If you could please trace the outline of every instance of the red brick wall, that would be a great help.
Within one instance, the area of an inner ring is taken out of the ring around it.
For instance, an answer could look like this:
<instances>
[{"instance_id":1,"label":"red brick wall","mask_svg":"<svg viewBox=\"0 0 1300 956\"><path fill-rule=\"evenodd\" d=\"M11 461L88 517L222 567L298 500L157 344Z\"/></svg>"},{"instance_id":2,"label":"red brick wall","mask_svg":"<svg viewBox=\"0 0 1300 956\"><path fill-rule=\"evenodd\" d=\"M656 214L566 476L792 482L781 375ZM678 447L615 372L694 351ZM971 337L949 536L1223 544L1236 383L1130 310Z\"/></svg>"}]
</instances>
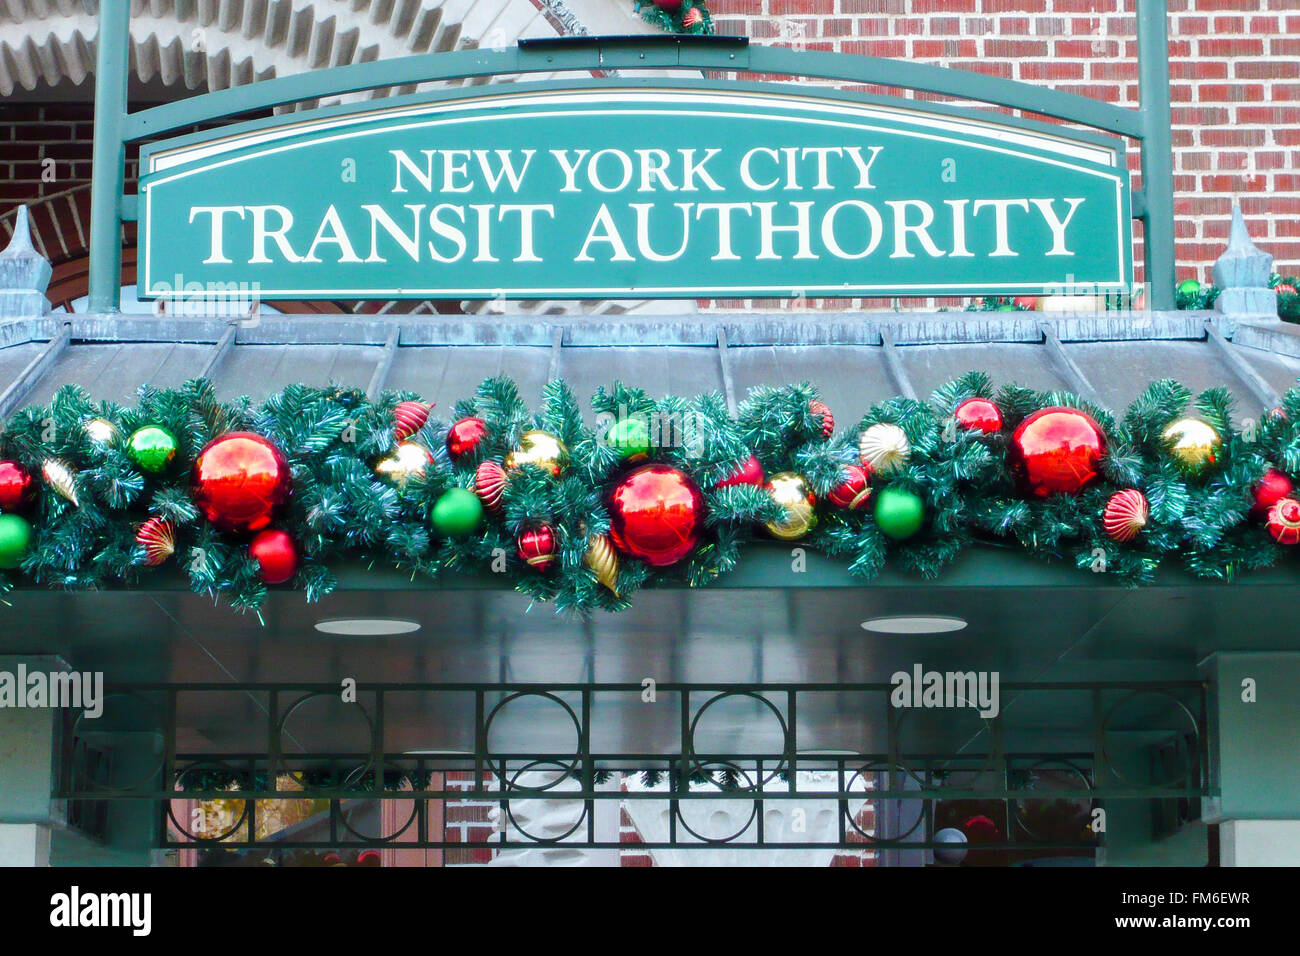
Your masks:
<instances>
[{"instance_id":1,"label":"red brick wall","mask_svg":"<svg viewBox=\"0 0 1300 956\"><path fill-rule=\"evenodd\" d=\"M1178 275L1208 279L1209 268L1222 250L1234 198L1240 200L1255 242L1275 256L1279 272L1300 272L1300 0L1169 0ZM912 60L1031 82L1128 106L1138 105L1134 0L710 0L718 33L747 35L762 42ZM1136 144L1130 144L1133 169L1137 169Z\"/></svg>"}]
</instances>

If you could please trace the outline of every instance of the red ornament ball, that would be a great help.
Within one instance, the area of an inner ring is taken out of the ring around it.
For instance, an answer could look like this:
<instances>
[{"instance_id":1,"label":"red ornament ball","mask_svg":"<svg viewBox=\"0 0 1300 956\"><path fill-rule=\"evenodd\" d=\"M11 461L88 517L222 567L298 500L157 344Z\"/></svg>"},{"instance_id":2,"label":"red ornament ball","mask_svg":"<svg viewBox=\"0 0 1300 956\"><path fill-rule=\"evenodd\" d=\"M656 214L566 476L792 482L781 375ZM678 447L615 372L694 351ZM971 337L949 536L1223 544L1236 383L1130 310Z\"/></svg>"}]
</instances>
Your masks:
<instances>
[{"instance_id":1,"label":"red ornament ball","mask_svg":"<svg viewBox=\"0 0 1300 956\"><path fill-rule=\"evenodd\" d=\"M1300 502L1292 498L1282 498L1274 504L1268 513L1267 529L1271 537L1280 544L1292 546L1300 542Z\"/></svg>"},{"instance_id":2,"label":"red ornament ball","mask_svg":"<svg viewBox=\"0 0 1300 956\"><path fill-rule=\"evenodd\" d=\"M276 510L286 502L291 493L291 477L288 463L278 448L262 436L245 432L231 432L211 441L200 453L193 467L192 482L194 500L206 519L221 530L242 533L262 530L270 524Z\"/></svg>"},{"instance_id":3,"label":"red ornament ball","mask_svg":"<svg viewBox=\"0 0 1300 956\"><path fill-rule=\"evenodd\" d=\"M502 508L502 498L508 479L507 473L499 463L487 459L476 468L474 490L488 512L498 515Z\"/></svg>"},{"instance_id":4,"label":"red ornament ball","mask_svg":"<svg viewBox=\"0 0 1300 956\"><path fill-rule=\"evenodd\" d=\"M1273 288L1278 295L1286 294L1293 295L1297 295L1297 288L1288 283L1280 283Z\"/></svg>"},{"instance_id":5,"label":"red ornament ball","mask_svg":"<svg viewBox=\"0 0 1300 956\"><path fill-rule=\"evenodd\" d=\"M654 0L655 6L667 12L676 12L683 6L683 0Z\"/></svg>"},{"instance_id":6,"label":"red ornament ball","mask_svg":"<svg viewBox=\"0 0 1300 956\"><path fill-rule=\"evenodd\" d=\"M31 501L33 486L31 474L24 469L15 461L0 461L0 512L11 512L20 510Z\"/></svg>"},{"instance_id":7,"label":"red ornament ball","mask_svg":"<svg viewBox=\"0 0 1300 956\"><path fill-rule=\"evenodd\" d=\"M743 485L751 485L761 487L765 480L761 464L756 456L751 454L746 461L739 466L729 477L717 483L714 487L719 488Z\"/></svg>"},{"instance_id":8,"label":"red ornament ball","mask_svg":"<svg viewBox=\"0 0 1300 956\"><path fill-rule=\"evenodd\" d=\"M517 537L517 555L531 568L539 572L546 572L553 564L556 556L555 545L555 536L552 528L548 524L543 523L521 530Z\"/></svg>"},{"instance_id":9,"label":"red ornament ball","mask_svg":"<svg viewBox=\"0 0 1300 956\"><path fill-rule=\"evenodd\" d=\"M449 454L453 461L476 451L486 436L488 431L486 422L476 417L468 417L460 420L453 424L449 430L446 441L446 446Z\"/></svg>"},{"instance_id":10,"label":"red ornament ball","mask_svg":"<svg viewBox=\"0 0 1300 956\"><path fill-rule=\"evenodd\" d=\"M821 437L825 438L829 438L832 434L834 430L834 420L833 415L829 407L819 400L812 400L809 404L809 410L816 417L821 417Z\"/></svg>"},{"instance_id":11,"label":"red ornament ball","mask_svg":"<svg viewBox=\"0 0 1300 956\"><path fill-rule=\"evenodd\" d=\"M608 503L611 520L610 537L618 550L658 567L672 565L688 555L696 546L704 517L703 496L692 480L683 472L668 465L655 463L641 466L624 476L610 494Z\"/></svg>"},{"instance_id":12,"label":"red ornament ball","mask_svg":"<svg viewBox=\"0 0 1300 956\"><path fill-rule=\"evenodd\" d=\"M249 544L249 555L258 562L263 580L267 585L279 585L291 580L297 572L299 561L298 550L291 536L283 530L266 530L257 534Z\"/></svg>"},{"instance_id":13,"label":"red ornament ball","mask_svg":"<svg viewBox=\"0 0 1300 956\"><path fill-rule=\"evenodd\" d=\"M1001 411L993 401L980 397L972 397L964 400L955 409L954 416L959 426L970 431L978 430L991 435L1002 430L1003 420Z\"/></svg>"},{"instance_id":14,"label":"red ornament ball","mask_svg":"<svg viewBox=\"0 0 1300 956\"><path fill-rule=\"evenodd\" d=\"M1105 437L1100 427L1090 416L1079 410L1061 407L1049 407L1034 413L1025 418L1015 430L1010 451L1012 468L1029 494L1042 498L1058 493L1077 494L1097 479L1101 462L1105 452Z\"/></svg>"},{"instance_id":15,"label":"red ornament ball","mask_svg":"<svg viewBox=\"0 0 1300 956\"><path fill-rule=\"evenodd\" d=\"M856 464L848 464L842 469L843 480L827 494L827 498L837 507L850 510L861 510L866 508L871 495L870 480L870 467Z\"/></svg>"},{"instance_id":16,"label":"red ornament ball","mask_svg":"<svg viewBox=\"0 0 1300 956\"><path fill-rule=\"evenodd\" d=\"M410 438L423 428L427 421L434 403L425 403L411 400L400 402L394 409L394 437L399 442Z\"/></svg>"},{"instance_id":17,"label":"red ornament ball","mask_svg":"<svg viewBox=\"0 0 1300 956\"><path fill-rule=\"evenodd\" d=\"M1253 489L1252 516L1259 518L1266 517L1273 505L1283 498L1293 497L1294 487L1292 482L1285 474L1274 468L1268 467Z\"/></svg>"}]
</instances>

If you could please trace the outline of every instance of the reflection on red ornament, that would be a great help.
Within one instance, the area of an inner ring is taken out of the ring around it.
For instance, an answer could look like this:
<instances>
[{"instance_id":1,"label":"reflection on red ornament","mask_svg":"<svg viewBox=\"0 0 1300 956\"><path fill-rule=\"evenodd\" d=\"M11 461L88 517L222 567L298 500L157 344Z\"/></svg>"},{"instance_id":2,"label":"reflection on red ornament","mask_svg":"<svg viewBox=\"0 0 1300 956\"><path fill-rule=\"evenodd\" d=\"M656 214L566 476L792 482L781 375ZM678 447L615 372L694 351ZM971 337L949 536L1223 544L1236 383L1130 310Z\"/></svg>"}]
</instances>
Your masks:
<instances>
[{"instance_id":1,"label":"reflection on red ornament","mask_svg":"<svg viewBox=\"0 0 1300 956\"><path fill-rule=\"evenodd\" d=\"M1003 422L1002 413L994 401L980 397L972 397L961 402L954 411L954 416L960 426L968 430L977 430L987 433L996 433L1001 430Z\"/></svg>"},{"instance_id":2,"label":"reflection on red ornament","mask_svg":"<svg viewBox=\"0 0 1300 956\"><path fill-rule=\"evenodd\" d=\"M747 460L733 472L730 476L716 484L714 488L720 488L741 485L763 486L765 480L761 464L756 456L751 454Z\"/></svg>"},{"instance_id":3,"label":"reflection on red ornament","mask_svg":"<svg viewBox=\"0 0 1300 956\"><path fill-rule=\"evenodd\" d=\"M1010 452L1011 466L1028 493L1044 498L1056 493L1077 494L1097 479L1102 458L1105 453L1105 437L1100 427L1090 416L1079 410L1060 407L1050 407L1034 413L1023 420L1014 432Z\"/></svg>"},{"instance_id":4,"label":"reflection on red ornament","mask_svg":"<svg viewBox=\"0 0 1300 956\"><path fill-rule=\"evenodd\" d=\"M219 529L232 532L257 531L269 526L277 508L284 504L291 492L290 469L284 456L267 438L248 432L231 432L213 440L200 453L193 468L192 481L195 503L206 519Z\"/></svg>"},{"instance_id":5,"label":"reflection on red ornament","mask_svg":"<svg viewBox=\"0 0 1300 956\"><path fill-rule=\"evenodd\" d=\"M280 530L267 530L259 533L251 540L248 554L258 562L263 580L268 585L282 584L293 578L297 571L299 561L297 548L292 538L287 532Z\"/></svg>"},{"instance_id":6,"label":"reflection on red ornament","mask_svg":"<svg viewBox=\"0 0 1300 956\"><path fill-rule=\"evenodd\" d=\"M487 434L487 424L481 419L474 417L468 417L460 420L453 424L449 430L446 441L446 446L451 459L456 460L476 450Z\"/></svg>"},{"instance_id":7,"label":"reflection on red ornament","mask_svg":"<svg viewBox=\"0 0 1300 956\"><path fill-rule=\"evenodd\" d=\"M1268 513L1267 531L1280 544L1293 546L1300 542L1300 501L1290 498L1282 498L1272 506Z\"/></svg>"},{"instance_id":8,"label":"reflection on red ornament","mask_svg":"<svg viewBox=\"0 0 1300 956\"><path fill-rule=\"evenodd\" d=\"M535 526L522 530L517 537L517 555L531 568L539 572L546 572L552 565L555 559L555 536L552 528L544 522Z\"/></svg>"},{"instance_id":9,"label":"reflection on red ornament","mask_svg":"<svg viewBox=\"0 0 1300 956\"><path fill-rule=\"evenodd\" d=\"M1265 517L1274 504L1283 498L1292 497L1294 486L1290 479L1277 469L1270 467L1264 473L1254 487L1251 514L1257 518Z\"/></svg>"},{"instance_id":10,"label":"reflection on red ornament","mask_svg":"<svg viewBox=\"0 0 1300 956\"><path fill-rule=\"evenodd\" d=\"M610 494L609 507L611 522L610 537L618 550L655 566L669 566L687 556L695 547L703 523L704 507L702 494L686 474L670 466L656 463L642 466L629 473L618 483Z\"/></svg>"},{"instance_id":11,"label":"reflection on red ornament","mask_svg":"<svg viewBox=\"0 0 1300 956\"><path fill-rule=\"evenodd\" d=\"M828 493L827 497L835 506L843 509L858 510L866 508L871 495L869 484L871 471L869 465L847 464L842 470L843 480Z\"/></svg>"},{"instance_id":12,"label":"reflection on red ornament","mask_svg":"<svg viewBox=\"0 0 1300 956\"><path fill-rule=\"evenodd\" d=\"M15 461L0 461L0 511L9 512L20 510L30 502L32 493L32 476Z\"/></svg>"}]
</instances>

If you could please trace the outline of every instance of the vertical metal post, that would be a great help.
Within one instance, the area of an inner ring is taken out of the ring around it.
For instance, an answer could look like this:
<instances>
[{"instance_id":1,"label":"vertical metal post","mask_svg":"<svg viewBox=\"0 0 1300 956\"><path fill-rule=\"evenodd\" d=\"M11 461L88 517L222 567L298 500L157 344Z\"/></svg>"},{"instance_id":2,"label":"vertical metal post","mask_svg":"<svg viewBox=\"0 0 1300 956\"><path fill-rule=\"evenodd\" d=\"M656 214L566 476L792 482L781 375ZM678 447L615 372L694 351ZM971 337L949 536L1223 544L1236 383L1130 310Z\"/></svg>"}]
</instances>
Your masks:
<instances>
[{"instance_id":1,"label":"vertical metal post","mask_svg":"<svg viewBox=\"0 0 1300 956\"><path fill-rule=\"evenodd\" d=\"M1137 38L1140 108L1143 130L1141 149L1141 169L1146 202L1143 216L1146 281L1149 285L1151 307L1158 310L1175 309L1175 263L1174 212L1169 71L1169 53L1167 0L1137 0Z\"/></svg>"},{"instance_id":2,"label":"vertical metal post","mask_svg":"<svg viewBox=\"0 0 1300 956\"><path fill-rule=\"evenodd\" d=\"M124 186L125 159L124 128L127 111L130 0L100 0L99 4L95 83L94 142L92 158L92 179L88 311L93 312L115 312L120 310L121 240L121 198Z\"/></svg>"}]
</instances>

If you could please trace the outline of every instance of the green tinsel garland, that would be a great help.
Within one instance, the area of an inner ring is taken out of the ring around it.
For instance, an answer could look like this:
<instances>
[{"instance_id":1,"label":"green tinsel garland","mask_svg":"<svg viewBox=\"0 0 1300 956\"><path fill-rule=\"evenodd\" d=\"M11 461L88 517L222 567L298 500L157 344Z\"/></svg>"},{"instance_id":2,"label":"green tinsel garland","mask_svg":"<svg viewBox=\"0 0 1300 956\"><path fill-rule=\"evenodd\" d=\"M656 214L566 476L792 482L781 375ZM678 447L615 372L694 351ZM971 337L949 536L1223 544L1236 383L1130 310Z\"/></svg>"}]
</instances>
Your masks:
<instances>
[{"instance_id":1,"label":"green tinsel garland","mask_svg":"<svg viewBox=\"0 0 1300 956\"><path fill-rule=\"evenodd\" d=\"M696 35L712 35L714 31L712 17L705 4L699 0L682 0L680 6L672 10L663 9L652 0L634 0L634 10L646 21L669 33ZM698 10L701 18L688 27L685 22L690 10Z\"/></svg>"},{"instance_id":2,"label":"green tinsel garland","mask_svg":"<svg viewBox=\"0 0 1300 956\"><path fill-rule=\"evenodd\" d=\"M767 538L761 524L782 517L781 507L755 486L715 488L754 452L768 475L790 470L802 473L818 496L819 524L799 545L840 559L866 581L887 562L932 579L973 541L1010 541L1032 553L1097 571L1100 553L1106 573L1127 584L1147 583L1164 557L1174 555L1196 576L1222 579L1276 562L1285 552L1249 514L1253 486L1270 463L1291 476L1300 475L1300 386L1287 391L1280 415L1266 415L1244 433L1233 428L1226 389L1210 389L1197 398L1171 379L1153 383L1120 419L1074 396L1009 386L995 391L987 376L974 371L938 389L929 402L897 398L872 406L856 425L824 439L821 417L809 407L818 394L809 384L755 388L732 418L721 395L658 398L620 384L596 391L591 408L605 421L635 413L698 424L695 441L652 450L652 458L684 469L704 492L708 529L694 553L675 567L657 570L627 556L620 558L616 596L582 563L589 535L610 528L604 496L626 466L583 416L568 386L557 380L546 387L539 412L532 413L508 378L489 379L451 411L452 420L476 414L490 429L480 452L451 464L443 451L448 423L432 417L415 438L440 455L426 474L398 488L375 476L372 463L393 446L393 408L410 393L386 393L372 404L359 390L291 385L262 404L218 401L209 382L196 379L176 389L140 388L136 407L94 402L78 386L63 387L48 406L29 407L13 417L0 439L0 459L15 459L39 481L42 461L60 458L76 473L79 508L43 486L26 515L34 527L33 548L16 571L0 572L0 592L22 581L71 590L139 583L151 574L183 572L195 593L224 594L235 607L258 608L268 594L244 539L219 533L203 521L191 500L187 475L204 443L228 430L258 431L283 449L291 465L295 492L276 525L292 534L305 560L292 584L313 601L336 587L330 566L345 560L396 567L428 579L452 569L498 570L516 590L564 609L623 609L641 586L673 582L705 586L737 565L746 541ZM1094 417L1108 437L1102 480L1079 495L1027 501L1018 491L1007 463L1008 436L1025 415L1054 404L1080 408ZM917 492L926 504L925 527L902 543L885 539L868 511L840 511L825 500L846 463L856 461L858 433L876 422L896 423L906 432L913 452L909 463L895 474L873 477L874 490L894 484ZM432 505L449 486L472 487L475 467L482 458L502 459L528 428L544 428L570 448L570 463L558 478L531 466L514 473L505 490L503 516L468 538L438 540L431 532ZM1197 482L1176 471L1158 438L1164 425L1190 411L1212 422L1224 439L1216 470ZM106 449L93 443L83 425L92 418L107 418L125 435L149 423L165 427L179 438L178 462L160 477L141 473L120 443ZM1151 502L1151 520L1136 540L1123 546L1106 537L1100 517L1110 493L1138 487ZM151 514L166 518L177 527L177 555L160 569L147 568L134 531ZM543 575L516 558L515 534L541 519L554 527L557 565ZM1006 427L996 436L955 428L951 413L961 399L979 395L998 402Z\"/></svg>"}]
</instances>

